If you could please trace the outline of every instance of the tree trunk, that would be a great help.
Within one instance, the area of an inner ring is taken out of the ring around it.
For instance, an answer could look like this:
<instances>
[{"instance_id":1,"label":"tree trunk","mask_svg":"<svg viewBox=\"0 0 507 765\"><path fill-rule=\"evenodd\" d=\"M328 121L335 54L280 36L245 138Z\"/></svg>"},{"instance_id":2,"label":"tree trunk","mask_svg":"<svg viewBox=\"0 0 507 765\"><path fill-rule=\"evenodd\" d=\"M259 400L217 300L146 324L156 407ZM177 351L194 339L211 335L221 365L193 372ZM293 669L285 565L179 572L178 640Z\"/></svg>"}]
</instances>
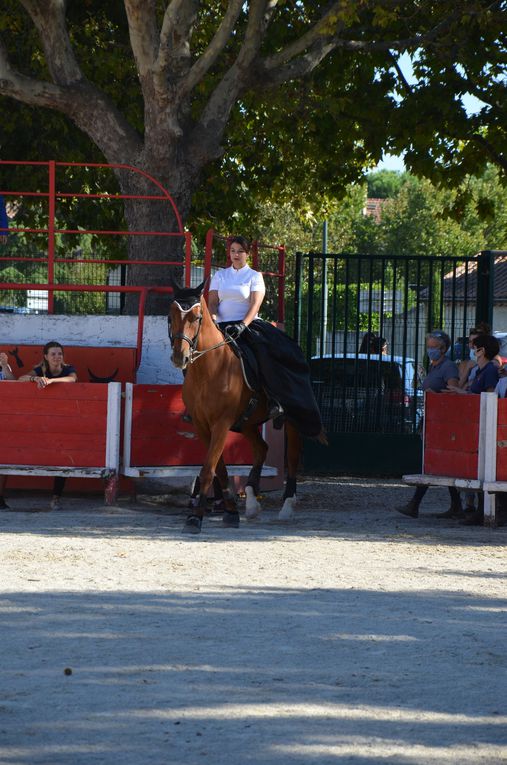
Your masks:
<instances>
[{"instance_id":1,"label":"tree trunk","mask_svg":"<svg viewBox=\"0 0 507 765\"><path fill-rule=\"evenodd\" d=\"M183 264L185 253L185 240L180 228L180 223L170 200L136 199L126 200L124 205L126 222L130 232L157 232L150 234L133 234L128 237L128 260L163 261L168 265L139 265L135 264L127 266L127 286L169 286L171 277L180 282L183 282ZM192 198L197 182L181 172L159 174L149 170L145 170L157 180L172 197L183 225L189 213ZM164 196L164 192L150 180L141 175L121 170L116 172L122 193L146 196ZM165 316L168 312L169 296L150 292L146 304L146 314ZM139 304L139 294L126 294L124 313L137 315ZM137 168L144 169L138 162Z\"/></svg>"}]
</instances>

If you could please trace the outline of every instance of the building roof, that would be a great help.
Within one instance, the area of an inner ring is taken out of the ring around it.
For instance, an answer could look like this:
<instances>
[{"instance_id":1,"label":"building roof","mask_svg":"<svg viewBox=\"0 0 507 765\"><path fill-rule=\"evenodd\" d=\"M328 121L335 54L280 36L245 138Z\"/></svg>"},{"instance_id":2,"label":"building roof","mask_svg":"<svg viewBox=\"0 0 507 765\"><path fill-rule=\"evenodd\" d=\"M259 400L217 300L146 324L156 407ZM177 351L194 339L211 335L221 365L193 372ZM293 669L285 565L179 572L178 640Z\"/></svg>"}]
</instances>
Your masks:
<instances>
[{"instance_id":1,"label":"building roof","mask_svg":"<svg viewBox=\"0 0 507 765\"><path fill-rule=\"evenodd\" d=\"M467 261L466 263L449 272L444 276L443 283L443 298L446 302L454 299L459 300L463 300L466 294L467 301L476 299L477 293L477 261ZM500 303L507 302L507 256L497 256L495 259L494 282L494 303ZM421 293L421 297L427 297L427 289Z\"/></svg>"}]
</instances>

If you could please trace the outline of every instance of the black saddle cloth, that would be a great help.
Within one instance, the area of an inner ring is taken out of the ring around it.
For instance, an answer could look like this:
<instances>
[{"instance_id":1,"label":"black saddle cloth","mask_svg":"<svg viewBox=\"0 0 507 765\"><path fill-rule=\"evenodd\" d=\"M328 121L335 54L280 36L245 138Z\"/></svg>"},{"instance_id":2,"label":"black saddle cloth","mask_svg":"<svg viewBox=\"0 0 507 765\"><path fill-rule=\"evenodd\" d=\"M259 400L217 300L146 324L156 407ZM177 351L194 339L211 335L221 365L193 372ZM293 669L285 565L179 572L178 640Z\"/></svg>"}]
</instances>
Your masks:
<instances>
[{"instance_id":1,"label":"black saddle cloth","mask_svg":"<svg viewBox=\"0 0 507 765\"><path fill-rule=\"evenodd\" d=\"M256 318L241 334L236 342L241 352L249 385L255 390L265 389L267 395L282 404L286 417L304 436L315 437L321 432L322 424L320 413L310 381L310 371L302 352L297 343L285 333L266 321ZM233 321L220 324L222 330Z\"/></svg>"}]
</instances>

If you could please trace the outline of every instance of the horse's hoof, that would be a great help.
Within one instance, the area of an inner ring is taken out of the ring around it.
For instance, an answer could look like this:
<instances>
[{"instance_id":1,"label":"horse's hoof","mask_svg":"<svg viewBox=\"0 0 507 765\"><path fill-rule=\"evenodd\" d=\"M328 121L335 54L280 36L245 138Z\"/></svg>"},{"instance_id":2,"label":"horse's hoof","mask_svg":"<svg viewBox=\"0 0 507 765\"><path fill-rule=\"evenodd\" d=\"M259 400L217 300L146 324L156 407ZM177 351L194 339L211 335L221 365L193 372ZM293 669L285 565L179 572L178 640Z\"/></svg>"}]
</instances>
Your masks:
<instances>
[{"instance_id":1,"label":"horse's hoof","mask_svg":"<svg viewBox=\"0 0 507 765\"><path fill-rule=\"evenodd\" d=\"M245 513L245 517L250 520L253 519L259 515L261 511L261 506L257 499L251 486L246 486L245 492L246 496Z\"/></svg>"},{"instance_id":2,"label":"horse's hoof","mask_svg":"<svg viewBox=\"0 0 507 765\"><path fill-rule=\"evenodd\" d=\"M240 524L240 520L239 513L236 511L233 512L225 511L223 515L223 526L230 528L238 528Z\"/></svg>"},{"instance_id":3,"label":"horse's hoof","mask_svg":"<svg viewBox=\"0 0 507 765\"><path fill-rule=\"evenodd\" d=\"M183 533L194 534L200 533L202 524L202 517L194 515L189 515L186 520L183 529Z\"/></svg>"},{"instance_id":4,"label":"horse's hoof","mask_svg":"<svg viewBox=\"0 0 507 765\"><path fill-rule=\"evenodd\" d=\"M286 498L282 507L278 515L278 519L285 521L290 520L295 517L296 496Z\"/></svg>"}]
</instances>

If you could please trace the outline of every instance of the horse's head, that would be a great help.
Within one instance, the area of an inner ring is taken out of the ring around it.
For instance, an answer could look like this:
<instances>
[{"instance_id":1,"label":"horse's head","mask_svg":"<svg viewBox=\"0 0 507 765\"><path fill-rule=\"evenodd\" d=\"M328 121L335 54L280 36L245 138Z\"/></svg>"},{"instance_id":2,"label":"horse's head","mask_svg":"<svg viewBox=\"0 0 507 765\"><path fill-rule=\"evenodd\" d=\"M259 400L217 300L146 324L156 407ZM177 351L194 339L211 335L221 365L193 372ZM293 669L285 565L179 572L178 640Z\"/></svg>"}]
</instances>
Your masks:
<instances>
[{"instance_id":1,"label":"horse's head","mask_svg":"<svg viewBox=\"0 0 507 765\"><path fill-rule=\"evenodd\" d=\"M173 296L168 318L169 336L172 346L172 354L171 359L174 365L181 369L185 369L190 361L192 353L196 348L203 318L201 298L207 280L195 288L182 288L172 280Z\"/></svg>"}]
</instances>

